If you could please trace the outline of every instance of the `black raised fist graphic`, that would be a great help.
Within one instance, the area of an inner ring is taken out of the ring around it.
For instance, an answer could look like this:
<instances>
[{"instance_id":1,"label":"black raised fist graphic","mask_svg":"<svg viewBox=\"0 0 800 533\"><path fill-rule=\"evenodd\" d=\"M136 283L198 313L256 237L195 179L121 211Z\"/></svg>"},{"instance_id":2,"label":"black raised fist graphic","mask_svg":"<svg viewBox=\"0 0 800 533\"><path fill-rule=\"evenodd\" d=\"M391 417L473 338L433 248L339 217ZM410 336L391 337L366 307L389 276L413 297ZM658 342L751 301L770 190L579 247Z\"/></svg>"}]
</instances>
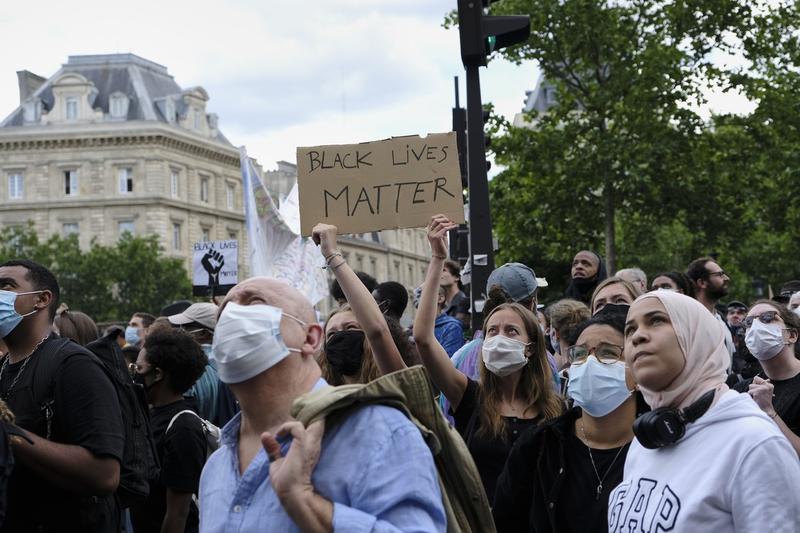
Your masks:
<instances>
[{"instance_id":1,"label":"black raised fist graphic","mask_svg":"<svg viewBox=\"0 0 800 533\"><path fill-rule=\"evenodd\" d=\"M224 259L222 253L211 248L204 255L201 260L201 264L208 274L209 277L208 286L219 286L219 273L224 264Z\"/></svg>"}]
</instances>

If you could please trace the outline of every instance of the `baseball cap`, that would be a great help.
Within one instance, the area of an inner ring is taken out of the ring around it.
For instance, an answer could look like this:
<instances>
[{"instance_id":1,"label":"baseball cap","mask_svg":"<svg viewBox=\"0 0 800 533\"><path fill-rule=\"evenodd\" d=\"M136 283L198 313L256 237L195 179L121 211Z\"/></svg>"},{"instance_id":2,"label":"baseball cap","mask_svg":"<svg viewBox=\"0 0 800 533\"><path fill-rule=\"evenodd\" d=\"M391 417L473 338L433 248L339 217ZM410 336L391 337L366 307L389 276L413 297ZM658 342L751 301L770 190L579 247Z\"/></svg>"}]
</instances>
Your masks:
<instances>
[{"instance_id":1,"label":"baseball cap","mask_svg":"<svg viewBox=\"0 0 800 533\"><path fill-rule=\"evenodd\" d=\"M547 281L543 278L537 278L534 271L529 267L520 263L506 263L492 271L487 281L487 294L492 286L496 285L501 287L515 303L531 297L539 286L547 286Z\"/></svg>"},{"instance_id":2,"label":"baseball cap","mask_svg":"<svg viewBox=\"0 0 800 533\"><path fill-rule=\"evenodd\" d=\"M748 310L748 306L743 303L744 302L734 300L734 301L729 302L727 305L727 309L737 308L739 309Z\"/></svg>"},{"instance_id":3,"label":"baseball cap","mask_svg":"<svg viewBox=\"0 0 800 533\"><path fill-rule=\"evenodd\" d=\"M211 330L215 330L218 309L216 305L212 303L194 303L181 313L175 314L168 317L168 321L174 325L183 325L191 323L197 323Z\"/></svg>"},{"instance_id":4,"label":"baseball cap","mask_svg":"<svg viewBox=\"0 0 800 533\"><path fill-rule=\"evenodd\" d=\"M782 285L780 291L773 298L773 300L783 303L787 303L791 297L795 292L800 292L800 280L792 280L787 282Z\"/></svg>"}]
</instances>

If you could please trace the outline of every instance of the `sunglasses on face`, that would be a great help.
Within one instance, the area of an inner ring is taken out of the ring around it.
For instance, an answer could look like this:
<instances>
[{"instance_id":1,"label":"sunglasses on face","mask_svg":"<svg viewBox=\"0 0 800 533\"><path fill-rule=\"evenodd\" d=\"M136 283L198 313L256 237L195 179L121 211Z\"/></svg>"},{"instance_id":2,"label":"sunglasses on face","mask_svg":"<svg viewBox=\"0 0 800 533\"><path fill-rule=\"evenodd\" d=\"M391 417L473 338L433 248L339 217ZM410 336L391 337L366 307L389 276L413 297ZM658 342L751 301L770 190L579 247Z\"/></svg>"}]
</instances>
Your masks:
<instances>
[{"instance_id":1,"label":"sunglasses on face","mask_svg":"<svg viewBox=\"0 0 800 533\"><path fill-rule=\"evenodd\" d=\"M743 321L744 326L749 329L751 327L754 320L757 319L764 324L769 324L780 319L778 311L766 311L759 314L746 317Z\"/></svg>"},{"instance_id":2,"label":"sunglasses on face","mask_svg":"<svg viewBox=\"0 0 800 533\"><path fill-rule=\"evenodd\" d=\"M620 361L622 357L623 347L607 343L600 343L592 350L588 349L585 345L576 345L569 347L567 351L568 359L571 364L581 364L585 362L590 354L593 354L598 361L605 364L612 364Z\"/></svg>"}]
</instances>

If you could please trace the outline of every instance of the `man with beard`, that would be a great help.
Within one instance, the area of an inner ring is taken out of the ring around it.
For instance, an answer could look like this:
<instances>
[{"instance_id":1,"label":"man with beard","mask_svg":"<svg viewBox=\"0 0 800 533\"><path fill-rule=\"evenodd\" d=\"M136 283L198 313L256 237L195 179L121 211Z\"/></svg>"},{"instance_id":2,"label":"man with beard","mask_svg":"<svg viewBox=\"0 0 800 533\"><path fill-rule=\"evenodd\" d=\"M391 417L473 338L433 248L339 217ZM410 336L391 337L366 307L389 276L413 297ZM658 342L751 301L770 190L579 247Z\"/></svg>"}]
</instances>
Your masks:
<instances>
[{"instance_id":1,"label":"man with beard","mask_svg":"<svg viewBox=\"0 0 800 533\"><path fill-rule=\"evenodd\" d=\"M576 254L573 260L571 268L571 280L570 284L565 292L565 297L574 299L582 302L588 305L595 289L600 282L606 279L607 275L604 262L598 254L592 251L582 250Z\"/></svg>"},{"instance_id":2,"label":"man with beard","mask_svg":"<svg viewBox=\"0 0 800 533\"><path fill-rule=\"evenodd\" d=\"M710 257L701 257L691 262L687 269L687 275L694 285L695 289L695 298L714 315L723 329L726 347L731 356L731 362L736 351L731 332L723 317L716 311L715 306L719 300L728 294L730 278L714 259ZM729 365L728 371L732 370Z\"/></svg>"}]
</instances>

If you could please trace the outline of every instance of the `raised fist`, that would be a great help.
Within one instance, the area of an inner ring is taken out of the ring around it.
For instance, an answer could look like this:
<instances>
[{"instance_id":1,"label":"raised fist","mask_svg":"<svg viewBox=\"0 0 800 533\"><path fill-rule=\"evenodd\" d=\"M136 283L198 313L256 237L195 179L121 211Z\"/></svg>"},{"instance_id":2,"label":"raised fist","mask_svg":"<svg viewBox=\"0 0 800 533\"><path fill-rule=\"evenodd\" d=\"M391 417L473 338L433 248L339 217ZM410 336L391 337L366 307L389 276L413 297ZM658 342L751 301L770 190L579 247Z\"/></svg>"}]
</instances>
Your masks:
<instances>
[{"instance_id":1,"label":"raised fist","mask_svg":"<svg viewBox=\"0 0 800 533\"><path fill-rule=\"evenodd\" d=\"M201 264L208 274L209 277L208 286L219 286L219 273L224 264L224 258L222 253L211 248L204 255L201 260Z\"/></svg>"}]
</instances>

